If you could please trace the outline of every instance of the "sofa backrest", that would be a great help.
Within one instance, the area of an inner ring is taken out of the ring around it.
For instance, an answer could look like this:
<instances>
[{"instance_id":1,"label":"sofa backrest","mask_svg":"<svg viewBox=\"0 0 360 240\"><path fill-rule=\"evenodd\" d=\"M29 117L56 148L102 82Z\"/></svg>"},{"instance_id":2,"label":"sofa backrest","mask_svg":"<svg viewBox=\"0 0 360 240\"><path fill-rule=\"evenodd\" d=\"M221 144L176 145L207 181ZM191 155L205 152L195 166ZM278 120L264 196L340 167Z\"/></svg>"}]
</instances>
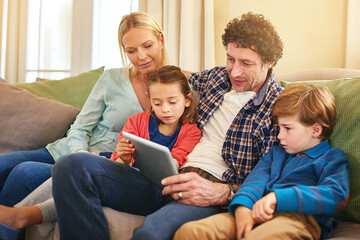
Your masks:
<instances>
[{"instance_id":1,"label":"sofa backrest","mask_svg":"<svg viewBox=\"0 0 360 240\"><path fill-rule=\"evenodd\" d=\"M349 78L360 77L360 70L358 69L335 68L313 68L315 69L310 69L287 73L276 75L275 73L275 80L280 84L281 81L287 81L289 82L296 81L321 80L331 80L341 78Z\"/></svg>"}]
</instances>

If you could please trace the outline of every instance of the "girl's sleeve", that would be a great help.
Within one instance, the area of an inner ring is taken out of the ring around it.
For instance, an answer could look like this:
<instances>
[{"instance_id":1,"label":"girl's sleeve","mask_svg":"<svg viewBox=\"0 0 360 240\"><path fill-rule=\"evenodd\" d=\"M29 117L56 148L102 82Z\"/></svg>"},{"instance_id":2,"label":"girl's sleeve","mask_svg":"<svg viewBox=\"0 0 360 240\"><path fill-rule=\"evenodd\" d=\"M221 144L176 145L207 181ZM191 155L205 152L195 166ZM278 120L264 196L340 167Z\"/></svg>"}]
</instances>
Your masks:
<instances>
[{"instance_id":1,"label":"girl's sleeve","mask_svg":"<svg viewBox=\"0 0 360 240\"><path fill-rule=\"evenodd\" d=\"M349 162L345 155L341 150L334 148L329 153L327 157L326 162L321 172L320 178L317 186L309 186L301 185L290 188L278 189L274 190L277 198L277 205L276 212L297 212L315 215L332 215L345 207L349 196Z\"/></svg>"},{"instance_id":2,"label":"girl's sleeve","mask_svg":"<svg viewBox=\"0 0 360 240\"><path fill-rule=\"evenodd\" d=\"M78 115L75 121L67 133L67 144L71 153L79 151L87 151L89 147L89 142L92 135L93 129L95 128L103 114L105 107L104 96L106 93L108 85L107 82L107 72L105 71L101 76L97 82L92 90L81 111Z\"/></svg>"},{"instance_id":3,"label":"girl's sleeve","mask_svg":"<svg viewBox=\"0 0 360 240\"><path fill-rule=\"evenodd\" d=\"M176 159L178 162L180 167L186 163L187 159L187 155L192 151L195 146L199 141L201 136L201 130L195 125L197 124L187 124L186 122L186 124L182 126L181 130L180 130L178 138L171 151L171 153L172 157Z\"/></svg>"},{"instance_id":4,"label":"girl's sleeve","mask_svg":"<svg viewBox=\"0 0 360 240\"><path fill-rule=\"evenodd\" d=\"M145 112L141 112L130 117L119 134L118 143L123 137L123 131L127 132L146 139L149 139L149 135L147 129L149 120L150 113ZM110 160L115 160L119 157L115 149L111 156Z\"/></svg>"}]
</instances>

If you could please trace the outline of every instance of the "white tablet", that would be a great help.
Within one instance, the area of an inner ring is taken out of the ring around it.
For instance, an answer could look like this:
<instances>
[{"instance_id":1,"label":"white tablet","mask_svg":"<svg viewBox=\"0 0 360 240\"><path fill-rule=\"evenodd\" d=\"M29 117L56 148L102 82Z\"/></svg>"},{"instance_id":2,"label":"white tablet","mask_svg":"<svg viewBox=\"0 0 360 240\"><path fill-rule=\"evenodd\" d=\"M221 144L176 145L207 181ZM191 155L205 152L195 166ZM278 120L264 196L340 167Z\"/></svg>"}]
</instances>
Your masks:
<instances>
[{"instance_id":1,"label":"white tablet","mask_svg":"<svg viewBox=\"0 0 360 240\"><path fill-rule=\"evenodd\" d=\"M161 186L161 180L166 177L178 174L178 172L172 157L169 149L162 145L150 141L129 133L123 131L123 136L131 141L135 148L134 157L137 166L142 174L153 183Z\"/></svg>"}]
</instances>

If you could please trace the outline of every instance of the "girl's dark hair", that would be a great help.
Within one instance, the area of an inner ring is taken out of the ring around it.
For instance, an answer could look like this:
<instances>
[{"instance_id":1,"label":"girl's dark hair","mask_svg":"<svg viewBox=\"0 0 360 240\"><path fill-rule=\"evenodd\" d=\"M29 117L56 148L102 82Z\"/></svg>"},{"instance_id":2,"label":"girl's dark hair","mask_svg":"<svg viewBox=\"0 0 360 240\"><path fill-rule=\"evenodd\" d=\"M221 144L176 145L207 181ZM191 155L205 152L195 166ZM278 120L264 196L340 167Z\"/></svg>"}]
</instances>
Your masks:
<instances>
[{"instance_id":1,"label":"girl's dark hair","mask_svg":"<svg viewBox=\"0 0 360 240\"><path fill-rule=\"evenodd\" d=\"M185 122L192 123L197 123L198 114L195 102L193 97L189 97L189 93L192 93L186 77L182 72L180 68L171 65L167 65L160 68L156 71L150 74L148 84L148 91L150 95L149 88L150 86L156 83L169 84L173 84L175 83L179 85L181 92L186 99L190 100L190 106L185 108L184 112L180 118L179 121L181 124ZM153 112L152 114L157 120L161 122L155 115Z\"/></svg>"}]
</instances>

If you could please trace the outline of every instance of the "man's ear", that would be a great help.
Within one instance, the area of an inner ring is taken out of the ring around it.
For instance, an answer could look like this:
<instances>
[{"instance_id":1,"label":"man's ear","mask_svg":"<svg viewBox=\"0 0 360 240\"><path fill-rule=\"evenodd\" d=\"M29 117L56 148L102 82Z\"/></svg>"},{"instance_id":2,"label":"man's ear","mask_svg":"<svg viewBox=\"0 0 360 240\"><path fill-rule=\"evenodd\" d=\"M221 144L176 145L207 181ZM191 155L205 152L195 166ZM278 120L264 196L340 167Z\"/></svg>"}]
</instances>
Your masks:
<instances>
[{"instance_id":1,"label":"man's ear","mask_svg":"<svg viewBox=\"0 0 360 240\"><path fill-rule=\"evenodd\" d=\"M319 138L321 136L323 128L323 126L317 123L315 123L312 128L313 137L315 138Z\"/></svg>"},{"instance_id":2,"label":"man's ear","mask_svg":"<svg viewBox=\"0 0 360 240\"><path fill-rule=\"evenodd\" d=\"M267 63L266 64L266 68L269 69L273 67L275 63L273 62L269 62Z\"/></svg>"}]
</instances>

